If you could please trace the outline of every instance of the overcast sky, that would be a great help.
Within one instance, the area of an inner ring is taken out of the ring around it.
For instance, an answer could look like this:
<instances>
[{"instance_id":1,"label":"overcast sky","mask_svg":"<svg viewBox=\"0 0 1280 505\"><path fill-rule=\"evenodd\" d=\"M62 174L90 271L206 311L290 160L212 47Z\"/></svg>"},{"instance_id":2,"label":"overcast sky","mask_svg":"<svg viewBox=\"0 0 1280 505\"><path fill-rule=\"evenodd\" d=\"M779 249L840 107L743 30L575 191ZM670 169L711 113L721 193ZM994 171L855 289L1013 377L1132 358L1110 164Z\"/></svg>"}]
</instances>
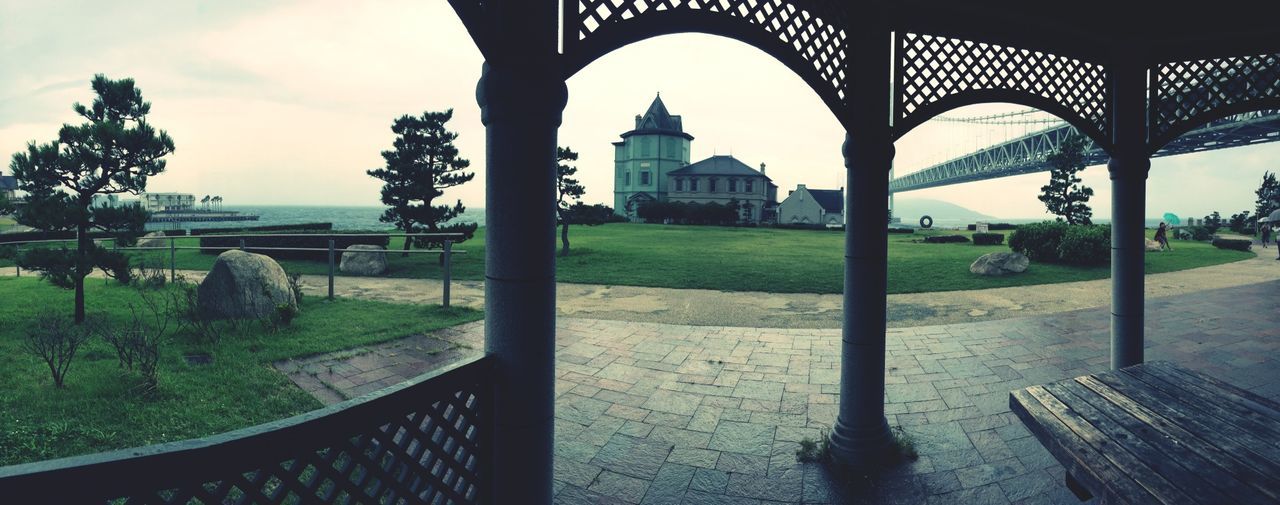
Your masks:
<instances>
[{"instance_id":1,"label":"overcast sky","mask_svg":"<svg viewBox=\"0 0 1280 505\"><path fill-rule=\"evenodd\" d=\"M89 83L94 73L134 78L152 105L151 124L167 130L177 143L166 173L149 180L148 190L223 195L228 207L256 204L377 206L380 183L364 172L381 164L380 152L392 144L391 121L400 115L453 108L458 147L478 173L474 181L445 195L475 207L483 207L483 130L473 92L483 60L445 0L247 2L235 1L139 1L121 2L0 0L0 171L8 172L8 157L32 140L51 141L62 123L79 123L71 103L92 101ZM843 187L842 129L814 92L777 61L746 44L705 34L665 36L628 46L597 61L572 78L559 142L581 153L578 165L588 202L612 202L612 143L660 91L671 113L682 115L686 130L694 136L692 160L729 153L753 167L764 161L782 196L800 182L819 189ZM1154 160L1149 185L1148 216L1170 212L1197 217L1217 209L1226 214L1253 208L1254 191L1264 170L1280 170L1280 142L1258 146ZM911 192L903 196L944 200L993 216L1011 218L1044 216L1037 194L1049 175L1045 173ZM1001 139L1007 130L930 122L898 141L896 166L900 175ZM1084 173L1085 183L1095 189L1095 217L1109 217L1110 190L1105 167L1092 167ZM1023 109L1019 106L995 104L953 110L949 115L964 116Z\"/></svg>"}]
</instances>

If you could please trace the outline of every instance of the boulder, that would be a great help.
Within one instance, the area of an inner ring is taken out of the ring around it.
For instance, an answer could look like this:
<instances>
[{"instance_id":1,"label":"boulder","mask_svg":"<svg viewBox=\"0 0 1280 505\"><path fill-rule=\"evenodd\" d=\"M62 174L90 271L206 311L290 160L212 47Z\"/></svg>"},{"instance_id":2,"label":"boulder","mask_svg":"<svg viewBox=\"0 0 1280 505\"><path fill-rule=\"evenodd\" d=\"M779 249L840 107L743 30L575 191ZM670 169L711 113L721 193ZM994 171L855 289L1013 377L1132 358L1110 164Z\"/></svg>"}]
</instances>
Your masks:
<instances>
[{"instance_id":1,"label":"boulder","mask_svg":"<svg viewBox=\"0 0 1280 505\"><path fill-rule=\"evenodd\" d=\"M1146 239L1145 244L1145 248L1147 252L1157 252L1162 250L1162 246L1157 242L1150 239Z\"/></svg>"},{"instance_id":2,"label":"boulder","mask_svg":"<svg viewBox=\"0 0 1280 505\"><path fill-rule=\"evenodd\" d=\"M160 231L156 231L147 234L139 238L137 243L137 247L169 247L169 241L164 233Z\"/></svg>"},{"instance_id":3,"label":"boulder","mask_svg":"<svg viewBox=\"0 0 1280 505\"><path fill-rule=\"evenodd\" d=\"M208 275L203 279L198 288L198 305L201 312L220 319L244 319L269 317L276 309L277 305L288 304L297 309L297 303L284 270L269 256L236 250L229 250L219 255Z\"/></svg>"},{"instance_id":4,"label":"boulder","mask_svg":"<svg viewBox=\"0 0 1280 505\"><path fill-rule=\"evenodd\" d=\"M386 251L382 246L357 244L348 247L342 254L340 265L341 272L356 275L363 275L368 276L384 274L388 269Z\"/></svg>"},{"instance_id":5,"label":"boulder","mask_svg":"<svg viewBox=\"0 0 1280 505\"><path fill-rule=\"evenodd\" d=\"M997 276L1024 272L1029 267L1029 259L1023 254L1011 252L998 252L984 255L971 264L970 269L971 273L982 275Z\"/></svg>"}]
</instances>

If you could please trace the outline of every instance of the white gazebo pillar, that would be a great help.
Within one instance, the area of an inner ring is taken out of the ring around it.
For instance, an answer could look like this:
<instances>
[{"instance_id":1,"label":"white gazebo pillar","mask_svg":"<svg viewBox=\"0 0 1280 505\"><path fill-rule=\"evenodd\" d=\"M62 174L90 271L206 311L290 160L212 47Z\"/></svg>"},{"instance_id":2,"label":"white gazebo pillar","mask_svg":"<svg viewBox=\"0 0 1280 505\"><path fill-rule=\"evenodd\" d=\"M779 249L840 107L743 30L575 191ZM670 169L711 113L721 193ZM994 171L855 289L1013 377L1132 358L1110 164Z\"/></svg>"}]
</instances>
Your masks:
<instances>
[{"instance_id":1,"label":"white gazebo pillar","mask_svg":"<svg viewBox=\"0 0 1280 505\"><path fill-rule=\"evenodd\" d=\"M1108 69L1112 77L1112 155L1108 163L1112 186L1112 246L1111 265L1112 273L1111 368L1116 369L1140 363L1144 361L1144 267L1145 245L1145 185L1150 162L1147 140L1147 80L1146 67L1138 58L1126 57L1120 59Z\"/></svg>"},{"instance_id":2,"label":"white gazebo pillar","mask_svg":"<svg viewBox=\"0 0 1280 505\"><path fill-rule=\"evenodd\" d=\"M488 419L492 459L488 466L486 503L551 504L554 412L556 161L557 133L568 92L559 70L557 49L558 5L551 0L494 2L486 6L488 28L504 35L492 38L477 93L486 132L485 352L493 362L492 419Z\"/></svg>"}]
</instances>

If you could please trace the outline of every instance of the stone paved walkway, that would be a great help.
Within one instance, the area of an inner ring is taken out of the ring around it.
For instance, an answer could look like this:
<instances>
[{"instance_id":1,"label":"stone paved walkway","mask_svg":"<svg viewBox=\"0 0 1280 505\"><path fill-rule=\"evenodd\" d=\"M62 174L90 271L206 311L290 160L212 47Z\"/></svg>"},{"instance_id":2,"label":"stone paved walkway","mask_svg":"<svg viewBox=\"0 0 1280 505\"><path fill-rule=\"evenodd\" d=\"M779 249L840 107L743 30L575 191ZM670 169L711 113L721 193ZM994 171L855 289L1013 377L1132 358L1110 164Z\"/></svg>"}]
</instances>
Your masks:
<instances>
[{"instance_id":1,"label":"stone paved walkway","mask_svg":"<svg viewBox=\"0 0 1280 505\"><path fill-rule=\"evenodd\" d=\"M556 501L565 504L635 504L915 503L1000 504L1078 503L1063 486L1063 470L1008 410L1009 390L1107 369L1109 313L1103 307L1041 317L896 329L888 332L886 407L890 424L903 426L921 455L917 461L892 468L873 480L835 478L815 463L797 463L794 453L803 438L816 439L834 422L838 403L839 330L779 329L679 325L572 318L559 319L557 348ZM1280 280L1265 283L1148 300L1147 359L1175 361L1274 399L1280 399L1280 316L1276 300ZM282 363L279 368L326 403L388 385L482 348L482 324L473 323L434 334L343 354Z\"/></svg>"}]
</instances>

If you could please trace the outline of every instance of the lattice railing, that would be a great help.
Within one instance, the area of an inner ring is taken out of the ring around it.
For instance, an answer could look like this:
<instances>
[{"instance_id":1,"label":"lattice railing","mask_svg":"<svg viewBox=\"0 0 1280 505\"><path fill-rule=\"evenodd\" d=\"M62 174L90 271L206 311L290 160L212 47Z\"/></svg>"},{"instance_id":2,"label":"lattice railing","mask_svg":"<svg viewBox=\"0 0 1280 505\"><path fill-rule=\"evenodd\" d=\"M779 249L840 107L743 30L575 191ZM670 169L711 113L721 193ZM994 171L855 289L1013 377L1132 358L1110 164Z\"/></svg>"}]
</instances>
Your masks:
<instances>
[{"instance_id":1,"label":"lattice railing","mask_svg":"<svg viewBox=\"0 0 1280 505\"><path fill-rule=\"evenodd\" d=\"M896 122L908 128L928 118L911 118L914 114L935 104L964 93L979 91L971 102L948 104L952 106L983 102L998 101L1005 95L1007 101L1018 101L1018 94L1029 94L1059 105L1062 111L1049 111L1057 113L1068 112L1103 132L1107 132L1108 119L1105 70L1101 65L1042 52L981 42L923 34L901 32L897 35L896 56L898 60L896 73L897 89Z\"/></svg>"},{"instance_id":2,"label":"lattice railing","mask_svg":"<svg viewBox=\"0 0 1280 505\"><path fill-rule=\"evenodd\" d=\"M490 448L489 360L478 358L369 395L292 418L207 438L86 456L0 468L0 500L6 503L239 504L465 504L482 503Z\"/></svg>"},{"instance_id":3,"label":"lattice railing","mask_svg":"<svg viewBox=\"0 0 1280 505\"><path fill-rule=\"evenodd\" d=\"M1236 112L1254 102L1269 102L1272 106L1280 97L1280 54L1267 54L1167 63L1157 66L1154 77L1153 97L1155 104L1152 120L1152 137L1161 144L1178 131L1189 129L1203 118L1220 116L1225 113ZM1259 103L1258 107L1266 107L1269 103Z\"/></svg>"},{"instance_id":4,"label":"lattice railing","mask_svg":"<svg viewBox=\"0 0 1280 505\"><path fill-rule=\"evenodd\" d=\"M831 86L831 93L843 100L844 92L846 51L845 46L847 36L841 20L828 19L840 12L835 5L824 6L825 13L797 6L797 2L789 0L576 0L569 3L577 5L576 18L571 13L566 31L570 38L576 30L576 40L566 40L566 46L590 39L592 35L608 31L609 27L650 14L663 12L708 13L726 16L759 28L766 39L774 39L793 50L795 54L810 64L821 80ZM815 7L826 2L814 2Z\"/></svg>"}]
</instances>

